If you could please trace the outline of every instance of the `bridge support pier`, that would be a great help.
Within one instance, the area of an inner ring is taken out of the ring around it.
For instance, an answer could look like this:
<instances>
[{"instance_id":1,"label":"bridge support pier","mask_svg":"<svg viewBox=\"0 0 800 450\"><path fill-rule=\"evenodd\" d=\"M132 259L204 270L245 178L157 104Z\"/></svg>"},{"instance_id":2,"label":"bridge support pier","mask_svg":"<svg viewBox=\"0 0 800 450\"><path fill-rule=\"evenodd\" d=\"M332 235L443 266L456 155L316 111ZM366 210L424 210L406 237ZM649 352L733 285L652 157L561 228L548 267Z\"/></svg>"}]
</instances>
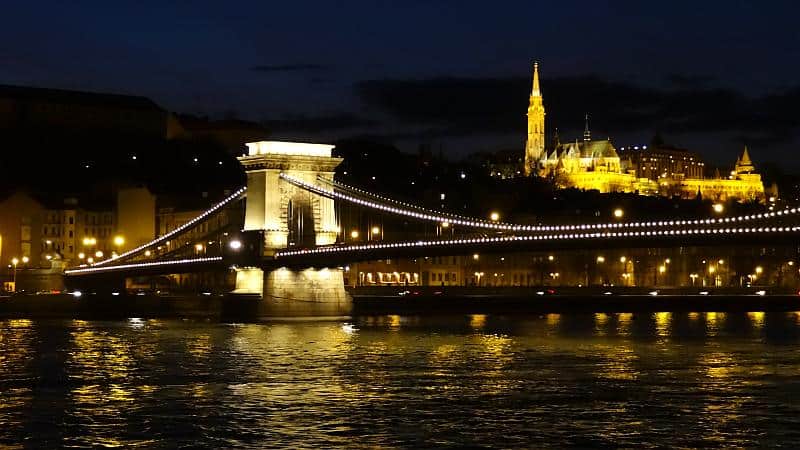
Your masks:
<instances>
[{"instance_id":1,"label":"bridge support pier","mask_svg":"<svg viewBox=\"0 0 800 450\"><path fill-rule=\"evenodd\" d=\"M333 268L325 268L291 269L286 267L267 271L256 268L242 268L237 270L235 294L259 295L263 299L260 313L267 315L293 316L324 315L328 316L347 315L352 311L352 297L344 290L343 269Z\"/></svg>"}]
</instances>

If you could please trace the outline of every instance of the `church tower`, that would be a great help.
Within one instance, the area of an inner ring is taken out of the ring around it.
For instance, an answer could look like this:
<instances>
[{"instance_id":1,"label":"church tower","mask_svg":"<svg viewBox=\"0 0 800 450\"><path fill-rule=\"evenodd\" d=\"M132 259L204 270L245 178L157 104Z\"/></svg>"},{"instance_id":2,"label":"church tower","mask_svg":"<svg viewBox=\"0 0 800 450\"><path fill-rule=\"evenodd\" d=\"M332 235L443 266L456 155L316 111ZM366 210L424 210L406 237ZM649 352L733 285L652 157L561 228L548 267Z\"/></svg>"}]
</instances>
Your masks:
<instances>
[{"instance_id":1,"label":"church tower","mask_svg":"<svg viewBox=\"0 0 800 450\"><path fill-rule=\"evenodd\" d=\"M545 142L545 135L544 122L545 112L539 83L538 68L538 62L534 62L533 87L530 95L529 106L527 114L527 136L525 156L525 164L524 168L526 176L531 176L536 170L536 168L544 152Z\"/></svg>"}]
</instances>

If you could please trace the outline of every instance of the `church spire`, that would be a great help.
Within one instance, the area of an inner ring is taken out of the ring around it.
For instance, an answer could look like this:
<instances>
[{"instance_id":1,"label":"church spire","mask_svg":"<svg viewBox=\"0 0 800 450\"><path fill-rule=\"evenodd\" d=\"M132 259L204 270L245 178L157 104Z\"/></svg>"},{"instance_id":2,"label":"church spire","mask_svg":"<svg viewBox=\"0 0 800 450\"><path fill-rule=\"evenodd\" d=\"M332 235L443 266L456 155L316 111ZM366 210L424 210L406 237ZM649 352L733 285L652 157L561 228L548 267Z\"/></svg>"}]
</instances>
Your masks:
<instances>
[{"instance_id":1,"label":"church spire","mask_svg":"<svg viewBox=\"0 0 800 450\"><path fill-rule=\"evenodd\" d=\"M589 127L589 117L588 112L585 116L585 128L583 136L583 140L586 141L590 141L591 139L591 133Z\"/></svg>"},{"instance_id":2,"label":"church spire","mask_svg":"<svg viewBox=\"0 0 800 450\"><path fill-rule=\"evenodd\" d=\"M526 177L537 173L539 161L544 153L545 145L545 111L539 81L538 66L538 62L534 62L532 88L527 115L527 137L525 151L525 163L524 168Z\"/></svg>"}]
</instances>

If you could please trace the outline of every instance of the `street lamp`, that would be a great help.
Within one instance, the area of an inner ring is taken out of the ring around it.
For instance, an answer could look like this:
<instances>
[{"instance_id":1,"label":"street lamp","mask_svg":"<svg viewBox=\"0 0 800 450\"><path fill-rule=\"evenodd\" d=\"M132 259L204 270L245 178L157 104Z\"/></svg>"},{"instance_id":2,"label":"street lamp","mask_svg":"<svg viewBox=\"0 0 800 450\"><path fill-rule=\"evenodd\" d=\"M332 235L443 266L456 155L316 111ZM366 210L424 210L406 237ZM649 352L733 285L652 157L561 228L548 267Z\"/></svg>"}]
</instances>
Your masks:
<instances>
[{"instance_id":1,"label":"street lamp","mask_svg":"<svg viewBox=\"0 0 800 450\"><path fill-rule=\"evenodd\" d=\"M23 256L22 259L21 258L23 264L28 264L29 260L30 260L28 256Z\"/></svg>"},{"instance_id":2,"label":"street lamp","mask_svg":"<svg viewBox=\"0 0 800 450\"><path fill-rule=\"evenodd\" d=\"M15 258L12 258L11 262L13 266L13 276L12 281L14 285L14 289L16 292L16 274L17 266L19 262L19 258L13 257Z\"/></svg>"},{"instance_id":3,"label":"street lamp","mask_svg":"<svg viewBox=\"0 0 800 450\"><path fill-rule=\"evenodd\" d=\"M717 203L712 206L714 212L718 214L720 214L724 212L724 205L720 203Z\"/></svg>"},{"instance_id":4,"label":"street lamp","mask_svg":"<svg viewBox=\"0 0 800 450\"><path fill-rule=\"evenodd\" d=\"M359 236L359 231L357 230L352 230L350 234L350 237L354 240L358 238Z\"/></svg>"},{"instance_id":5,"label":"street lamp","mask_svg":"<svg viewBox=\"0 0 800 450\"><path fill-rule=\"evenodd\" d=\"M620 219L624 216L624 212L623 209L619 208L616 208L613 212L613 216L618 219Z\"/></svg>"},{"instance_id":6,"label":"street lamp","mask_svg":"<svg viewBox=\"0 0 800 450\"><path fill-rule=\"evenodd\" d=\"M118 235L114 237L113 242L115 246L120 247L123 245L124 245L125 241L124 237L120 235Z\"/></svg>"},{"instance_id":7,"label":"street lamp","mask_svg":"<svg viewBox=\"0 0 800 450\"><path fill-rule=\"evenodd\" d=\"M490 219L493 221L499 221L500 217L499 213L497 212L491 212L490 215Z\"/></svg>"}]
</instances>

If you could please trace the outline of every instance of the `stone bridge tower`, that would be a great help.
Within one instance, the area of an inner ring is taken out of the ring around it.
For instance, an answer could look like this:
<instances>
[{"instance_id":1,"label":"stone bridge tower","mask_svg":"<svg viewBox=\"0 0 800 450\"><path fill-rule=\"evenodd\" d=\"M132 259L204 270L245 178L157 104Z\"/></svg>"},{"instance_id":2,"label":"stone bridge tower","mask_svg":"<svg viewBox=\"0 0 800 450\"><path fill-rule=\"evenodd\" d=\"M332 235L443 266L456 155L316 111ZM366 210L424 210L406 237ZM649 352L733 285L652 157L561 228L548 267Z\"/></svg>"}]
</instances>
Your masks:
<instances>
[{"instance_id":1,"label":"stone bridge tower","mask_svg":"<svg viewBox=\"0 0 800 450\"><path fill-rule=\"evenodd\" d=\"M296 234L294 242L307 246L335 244L339 230L335 213L334 200L314 195L282 180L279 175L283 173L316 185L318 177L333 181L334 169L342 162L341 158L332 157L332 145L271 141L247 143L248 155L238 158L247 173L247 197L244 230L265 230L265 256L271 256L275 251L288 247L290 233Z\"/></svg>"},{"instance_id":2,"label":"stone bridge tower","mask_svg":"<svg viewBox=\"0 0 800 450\"><path fill-rule=\"evenodd\" d=\"M332 157L332 145L275 141L261 141L247 144L248 154L238 158L247 173L247 193L244 230L264 230L263 256L267 258L274 256L275 252L292 244L306 247L335 244L339 232L333 200L312 194L289 183L280 178L281 172L311 184L318 184L318 177L332 181L336 167L342 162L341 158ZM259 267L237 268L236 293L257 294L262 296L266 304L278 308L281 313L307 313L311 311L297 311L297 307L334 306L334 312L341 312L340 307L350 305L350 299L344 289L343 276L339 268L313 268L302 270L282 268L265 272Z\"/></svg>"}]
</instances>

